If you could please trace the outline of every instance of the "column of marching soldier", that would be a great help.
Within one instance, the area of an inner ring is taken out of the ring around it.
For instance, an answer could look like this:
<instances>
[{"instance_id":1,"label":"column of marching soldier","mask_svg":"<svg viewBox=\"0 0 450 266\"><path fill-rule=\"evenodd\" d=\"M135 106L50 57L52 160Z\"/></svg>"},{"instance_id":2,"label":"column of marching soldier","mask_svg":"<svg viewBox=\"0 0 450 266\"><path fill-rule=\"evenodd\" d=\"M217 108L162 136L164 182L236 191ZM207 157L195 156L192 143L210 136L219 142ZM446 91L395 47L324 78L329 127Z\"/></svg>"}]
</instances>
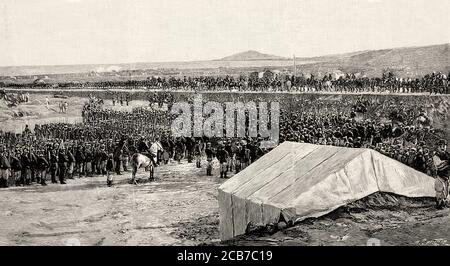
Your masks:
<instances>
[{"instance_id":1,"label":"column of marching soldier","mask_svg":"<svg viewBox=\"0 0 450 266\"><path fill-rule=\"evenodd\" d=\"M239 172L266 152L259 148L259 140L255 139L240 140L225 139L156 137L150 140L142 136L138 139L128 138L122 138L119 142L109 139L80 142L72 140L63 141L59 139L44 140L37 138L26 128L21 137L31 139L31 141L19 142L19 145L12 145L3 137L0 146L0 187L17 186L26 186L35 183L45 186L50 178L51 183L66 184L66 180L97 175L109 175L114 172L119 175L130 170L129 164L131 155L136 152L145 153L151 149L152 144L158 143L164 149L157 155L157 165L166 164L171 160L181 163L182 158L191 163L195 160L197 168L201 168L202 157L206 157L206 175L212 175L212 161L217 159L220 165L220 178L226 178L229 171Z\"/></svg>"}]
</instances>

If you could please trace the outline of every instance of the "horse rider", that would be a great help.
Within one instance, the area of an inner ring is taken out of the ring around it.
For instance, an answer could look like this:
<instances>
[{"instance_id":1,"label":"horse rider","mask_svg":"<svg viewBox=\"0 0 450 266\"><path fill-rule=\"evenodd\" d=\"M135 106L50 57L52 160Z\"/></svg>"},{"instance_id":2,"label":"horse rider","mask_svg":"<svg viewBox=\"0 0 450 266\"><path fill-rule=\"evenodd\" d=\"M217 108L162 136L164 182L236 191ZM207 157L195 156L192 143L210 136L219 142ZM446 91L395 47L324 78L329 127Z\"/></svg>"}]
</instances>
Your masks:
<instances>
[{"instance_id":1,"label":"horse rider","mask_svg":"<svg viewBox=\"0 0 450 266\"><path fill-rule=\"evenodd\" d=\"M146 153L149 149L149 147L145 141L144 137L142 135L139 140L139 142L137 146L137 149L139 153Z\"/></svg>"},{"instance_id":2,"label":"horse rider","mask_svg":"<svg viewBox=\"0 0 450 266\"><path fill-rule=\"evenodd\" d=\"M160 142L159 143L159 139L156 139L151 145L149 149L149 157L152 161L155 167L156 166L158 165L158 154L164 150Z\"/></svg>"}]
</instances>

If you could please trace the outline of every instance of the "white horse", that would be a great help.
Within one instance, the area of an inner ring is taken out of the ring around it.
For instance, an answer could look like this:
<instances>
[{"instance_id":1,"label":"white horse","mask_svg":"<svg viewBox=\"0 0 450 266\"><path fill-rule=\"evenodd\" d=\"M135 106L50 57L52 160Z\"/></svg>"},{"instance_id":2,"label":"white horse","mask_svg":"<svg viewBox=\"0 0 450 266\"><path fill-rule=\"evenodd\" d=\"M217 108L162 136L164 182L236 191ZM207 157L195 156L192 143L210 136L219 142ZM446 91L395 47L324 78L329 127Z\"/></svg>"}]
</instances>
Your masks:
<instances>
[{"instance_id":1,"label":"white horse","mask_svg":"<svg viewBox=\"0 0 450 266\"><path fill-rule=\"evenodd\" d=\"M148 157L144 155L139 153L134 153L136 154L133 154L130 161L132 169L132 176L131 183L133 184L137 184L135 180L136 174L139 168L142 168L149 169L150 174L149 175L149 180L154 180L154 166L156 158L151 159Z\"/></svg>"}]
</instances>

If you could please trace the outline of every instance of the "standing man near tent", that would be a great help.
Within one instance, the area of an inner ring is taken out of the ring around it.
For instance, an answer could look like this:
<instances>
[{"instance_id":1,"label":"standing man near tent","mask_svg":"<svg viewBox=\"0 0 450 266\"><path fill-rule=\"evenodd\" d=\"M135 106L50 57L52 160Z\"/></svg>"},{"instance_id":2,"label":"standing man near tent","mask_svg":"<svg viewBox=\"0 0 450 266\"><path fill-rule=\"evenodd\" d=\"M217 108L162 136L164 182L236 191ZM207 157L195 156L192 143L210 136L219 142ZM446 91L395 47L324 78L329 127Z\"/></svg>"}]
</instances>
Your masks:
<instances>
[{"instance_id":1,"label":"standing man near tent","mask_svg":"<svg viewBox=\"0 0 450 266\"><path fill-rule=\"evenodd\" d=\"M438 150L433 158L436 170L435 172L436 180L435 178L436 201L436 207L439 209L446 207L448 202L449 188L450 166L449 161L450 163L450 154L447 150L447 144L446 140L440 140L438 146Z\"/></svg>"},{"instance_id":2,"label":"standing man near tent","mask_svg":"<svg viewBox=\"0 0 450 266\"><path fill-rule=\"evenodd\" d=\"M241 143L242 147L240 156L241 164L240 170L242 170L249 166L251 162L251 152L248 144L244 139Z\"/></svg>"},{"instance_id":3,"label":"standing man near tent","mask_svg":"<svg viewBox=\"0 0 450 266\"><path fill-rule=\"evenodd\" d=\"M234 160L234 152L233 154L234 149L231 140L227 140L226 144L225 145L225 150L226 150L228 154L227 167L227 171L233 172Z\"/></svg>"},{"instance_id":4,"label":"standing man near tent","mask_svg":"<svg viewBox=\"0 0 450 266\"><path fill-rule=\"evenodd\" d=\"M240 172L242 168L243 157L245 156L243 153L243 146L241 146L241 142L237 141L236 143L235 156L235 172L236 174ZM242 140L242 144L244 141L245 140Z\"/></svg>"},{"instance_id":5,"label":"standing man near tent","mask_svg":"<svg viewBox=\"0 0 450 266\"><path fill-rule=\"evenodd\" d=\"M223 178L227 178L228 165L227 163L229 160L229 154L226 149L226 146L222 144L219 144L218 149L217 156L216 154L218 161L219 159L220 167L220 177Z\"/></svg>"},{"instance_id":6,"label":"standing man near tent","mask_svg":"<svg viewBox=\"0 0 450 266\"><path fill-rule=\"evenodd\" d=\"M208 176L212 176L212 161L214 157L215 153L212 147L210 142L208 142L206 147L205 152L207 159L207 164L206 171Z\"/></svg>"}]
</instances>

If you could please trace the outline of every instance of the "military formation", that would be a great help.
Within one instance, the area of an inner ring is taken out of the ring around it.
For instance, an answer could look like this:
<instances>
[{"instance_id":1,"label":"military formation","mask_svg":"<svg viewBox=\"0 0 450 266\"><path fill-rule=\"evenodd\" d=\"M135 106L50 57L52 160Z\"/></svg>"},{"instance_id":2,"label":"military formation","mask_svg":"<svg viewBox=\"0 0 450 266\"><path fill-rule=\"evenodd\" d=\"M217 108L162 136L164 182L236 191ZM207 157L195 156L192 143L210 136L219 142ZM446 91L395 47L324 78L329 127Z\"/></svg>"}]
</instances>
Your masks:
<instances>
[{"instance_id":1,"label":"military formation","mask_svg":"<svg viewBox=\"0 0 450 266\"><path fill-rule=\"evenodd\" d=\"M229 178L231 172L238 173L269 151L260 147L262 137L225 138L189 137L173 137L171 133L171 123L175 117L171 112L150 108L135 108L130 112L112 110L103 108L102 101L94 100L84 106L82 114L84 122L77 124L58 123L38 125L32 130L26 127L21 135L8 132L0 132L0 152L1 186L27 185L38 183L45 186L50 179L52 183L65 184L67 179L106 175L109 187L113 184L112 174L120 175L124 172L130 171L130 157L137 152L155 158L155 167L171 162L180 163L185 160L189 163L195 163L197 168L204 168L207 176L213 175L214 161L219 164L220 178ZM432 128L431 118L427 112L429 105L426 101L418 102L412 97L407 99L394 97L372 100L363 97L355 98L349 97L339 101L301 98L297 99L288 99L282 106L280 121L280 142L291 141L355 148L370 148L436 178L436 189L448 197L449 159L444 131ZM438 206L442 207L448 198L441 196Z\"/></svg>"},{"instance_id":2,"label":"military formation","mask_svg":"<svg viewBox=\"0 0 450 266\"><path fill-rule=\"evenodd\" d=\"M450 93L449 76L441 72L430 73L423 76L402 78L391 72L383 73L381 77L368 77L359 73L325 73L319 77L312 74L301 73L297 74L277 72L266 70L262 72L252 72L246 75L188 76L155 76L142 80L108 81L73 83L61 83L57 85L62 88L96 88L100 89L121 88L147 89L192 91L277 91L300 92L321 92L360 93L364 92L379 93L417 93L446 94ZM7 86L16 88L29 87L49 87L49 84L24 84L14 83ZM126 99L125 95L120 94L115 98L115 102Z\"/></svg>"},{"instance_id":3,"label":"military formation","mask_svg":"<svg viewBox=\"0 0 450 266\"><path fill-rule=\"evenodd\" d=\"M180 163L184 160L191 164L195 159L197 168L203 167L202 162L203 157L206 157L206 169L207 175L212 175L212 160L217 159L220 164L220 178L227 178L230 171L238 172L256 160L266 152L259 147L260 140L243 140L196 138L159 138L148 140L142 135L137 139L130 138L123 136L119 139L105 139L90 141L79 141L75 139L45 138L38 138L31 131L25 130L22 135L1 132L2 142L0 150L1 187L16 186L26 186L36 183L46 187L47 182L65 184L68 179L91 177L95 175L104 175L108 177L107 185L112 185L111 174L121 175L125 172L130 171L130 157L135 153L150 154L154 143L163 148L156 151L157 161L156 166L174 161ZM56 129L67 127L52 127ZM53 133L57 135L62 133Z\"/></svg>"}]
</instances>

